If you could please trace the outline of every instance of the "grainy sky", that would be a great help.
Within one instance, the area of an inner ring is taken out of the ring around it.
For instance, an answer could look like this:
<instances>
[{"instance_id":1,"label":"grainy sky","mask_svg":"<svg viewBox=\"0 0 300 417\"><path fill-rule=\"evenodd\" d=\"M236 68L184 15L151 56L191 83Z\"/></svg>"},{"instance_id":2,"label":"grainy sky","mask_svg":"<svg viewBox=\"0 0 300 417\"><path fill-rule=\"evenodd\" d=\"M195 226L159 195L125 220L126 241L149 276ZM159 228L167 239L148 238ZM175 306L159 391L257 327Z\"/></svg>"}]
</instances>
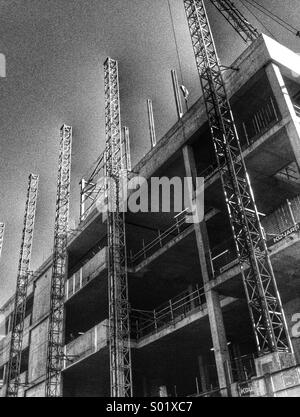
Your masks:
<instances>
[{"instance_id":1,"label":"grainy sky","mask_svg":"<svg viewBox=\"0 0 300 417\"><path fill-rule=\"evenodd\" d=\"M78 222L79 180L104 148L103 63L107 55L119 60L121 92L122 122L130 128L133 162L137 161L151 148L147 126L146 99L152 98L158 138L162 136L176 120L176 114L170 72L171 68L176 68L181 79L167 0L0 0L0 53L5 54L7 62L7 78L0 78L0 162L0 221L6 222L6 232L0 267L0 304L13 293L15 287L28 177L30 172L39 173L40 183L31 270L36 269L49 255L52 250L59 137L59 128L64 122L72 125L74 134L72 160L71 225ZM182 0L170 0L179 48L183 82L191 92L191 105L201 93L195 66ZM224 64L230 64L245 47L227 23L209 5L208 10L220 57ZM256 0L295 26L300 25L300 0ZM254 11L280 42L300 53L300 39L285 31L260 13ZM266 31L254 17L241 6L248 18L261 30Z\"/></svg>"}]
</instances>

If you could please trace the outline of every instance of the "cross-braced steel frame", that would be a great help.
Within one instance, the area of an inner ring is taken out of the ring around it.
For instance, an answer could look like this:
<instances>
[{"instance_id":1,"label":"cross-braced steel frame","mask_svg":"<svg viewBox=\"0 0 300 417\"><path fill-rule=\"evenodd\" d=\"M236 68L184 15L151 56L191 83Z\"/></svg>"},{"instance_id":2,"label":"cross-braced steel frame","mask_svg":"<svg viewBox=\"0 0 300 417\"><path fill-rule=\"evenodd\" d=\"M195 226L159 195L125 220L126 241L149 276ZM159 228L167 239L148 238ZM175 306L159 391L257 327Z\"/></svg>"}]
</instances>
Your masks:
<instances>
[{"instance_id":1,"label":"cross-braced steel frame","mask_svg":"<svg viewBox=\"0 0 300 417\"><path fill-rule=\"evenodd\" d=\"M81 190L80 195L80 222L84 221L89 215L96 207L98 198L101 199L101 197L105 191L104 188L103 178L105 175L105 159L106 151L104 150L94 164L89 174L82 178L80 182L80 186ZM128 127L123 127L123 132L121 145L121 149L122 155L126 155L127 159L127 168L129 172L131 170L130 149L130 144L129 131Z\"/></svg>"},{"instance_id":2,"label":"cross-braced steel frame","mask_svg":"<svg viewBox=\"0 0 300 417\"><path fill-rule=\"evenodd\" d=\"M183 0L204 98L211 134L213 140L227 207L241 267L243 281L258 352L261 355L271 352L280 351L293 352L282 307L281 301L265 241L249 178L242 153L239 140L225 87L215 46L203 0Z\"/></svg>"},{"instance_id":3,"label":"cross-braced steel frame","mask_svg":"<svg viewBox=\"0 0 300 417\"><path fill-rule=\"evenodd\" d=\"M26 310L26 304L28 284L30 271L29 271L32 249L34 228L39 179L38 175L30 174L26 202L20 254L19 260L15 299L12 321L12 330L9 355L7 375L7 382L6 397L17 397L20 383L20 373L22 354L22 345L24 329L24 322Z\"/></svg>"},{"instance_id":4,"label":"cross-braced steel frame","mask_svg":"<svg viewBox=\"0 0 300 417\"><path fill-rule=\"evenodd\" d=\"M4 223L0 223L0 256L1 258L3 243L4 239L5 225Z\"/></svg>"},{"instance_id":5,"label":"cross-braced steel frame","mask_svg":"<svg viewBox=\"0 0 300 417\"><path fill-rule=\"evenodd\" d=\"M219 11L225 18L228 22L240 36L245 42L252 42L259 37L259 33L239 10L236 6L234 2L230 0L209 0Z\"/></svg>"},{"instance_id":6,"label":"cross-braced steel frame","mask_svg":"<svg viewBox=\"0 0 300 417\"><path fill-rule=\"evenodd\" d=\"M67 268L67 239L69 212L70 186L71 162L72 138L72 126L63 125L61 129L60 148L58 174L57 187L56 210L54 238L53 260L50 296L50 309L48 335L46 375L45 393L46 397L58 397L62 395L61 373L63 364L63 337L64 315L64 298L65 280Z\"/></svg>"},{"instance_id":7,"label":"cross-braced steel frame","mask_svg":"<svg viewBox=\"0 0 300 417\"><path fill-rule=\"evenodd\" d=\"M127 159L122 150L121 126L118 69L118 62L108 57L104 64L105 82L105 120L106 148L105 155L106 177L110 180L107 189L108 205L107 224L109 255L108 285L109 289L109 339L110 361L110 384L112 397L132 397L132 379L130 337L129 307L128 298L127 264L126 245L125 214L122 208L126 192L123 186L127 176Z\"/></svg>"}]
</instances>

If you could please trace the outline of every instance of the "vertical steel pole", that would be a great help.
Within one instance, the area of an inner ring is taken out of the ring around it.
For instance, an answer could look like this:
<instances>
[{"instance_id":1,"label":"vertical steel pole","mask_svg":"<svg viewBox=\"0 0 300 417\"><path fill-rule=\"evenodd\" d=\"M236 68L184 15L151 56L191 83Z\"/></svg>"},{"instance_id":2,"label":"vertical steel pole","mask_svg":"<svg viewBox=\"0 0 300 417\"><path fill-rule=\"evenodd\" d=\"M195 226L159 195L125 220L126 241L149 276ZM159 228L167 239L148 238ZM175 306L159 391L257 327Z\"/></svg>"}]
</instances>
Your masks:
<instances>
[{"instance_id":1,"label":"vertical steel pole","mask_svg":"<svg viewBox=\"0 0 300 417\"><path fill-rule=\"evenodd\" d=\"M156 138L155 125L154 120L153 107L152 100L148 99L147 102L147 106L149 123L149 127L151 143L152 148L156 146L157 143Z\"/></svg>"}]
</instances>

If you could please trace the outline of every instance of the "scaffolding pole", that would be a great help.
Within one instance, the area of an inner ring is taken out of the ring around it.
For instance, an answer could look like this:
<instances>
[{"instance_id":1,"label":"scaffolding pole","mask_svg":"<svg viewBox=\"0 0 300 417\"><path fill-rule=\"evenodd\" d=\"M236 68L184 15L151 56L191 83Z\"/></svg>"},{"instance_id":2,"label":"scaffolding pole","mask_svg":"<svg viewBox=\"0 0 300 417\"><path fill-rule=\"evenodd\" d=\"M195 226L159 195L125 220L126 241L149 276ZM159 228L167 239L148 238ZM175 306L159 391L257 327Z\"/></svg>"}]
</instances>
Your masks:
<instances>
[{"instance_id":1,"label":"scaffolding pole","mask_svg":"<svg viewBox=\"0 0 300 417\"><path fill-rule=\"evenodd\" d=\"M0 223L0 259L1 257L2 252L4 237L5 229L5 225L4 223Z\"/></svg>"},{"instance_id":2,"label":"scaffolding pole","mask_svg":"<svg viewBox=\"0 0 300 417\"><path fill-rule=\"evenodd\" d=\"M26 202L20 254L19 261L14 308L12 319L12 330L9 355L7 375L7 384L6 397L17 397L20 383L20 373L22 354L22 347L24 328L24 322L26 310L26 304L29 275L29 271L32 249L36 209L38 189L38 175L30 174Z\"/></svg>"},{"instance_id":3,"label":"scaffolding pole","mask_svg":"<svg viewBox=\"0 0 300 417\"><path fill-rule=\"evenodd\" d=\"M54 237L53 260L50 296L50 310L48 331L46 374L45 393L46 397L60 397L62 394L61 373L63 365L63 337L64 315L64 297L65 283L67 268L67 238L69 214L70 187L71 165L72 133L72 127L64 124L61 129L60 134L60 149L58 171L56 209Z\"/></svg>"},{"instance_id":4,"label":"scaffolding pole","mask_svg":"<svg viewBox=\"0 0 300 417\"><path fill-rule=\"evenodd\" d=\"M176 70L171 70L171 72L173 87L177 111L178 119L181 119L183 115L183 110L182 106L180 93L178 79Z\"/></svg>"},{"instance_id":5,"label":"scaffolding pole","mask_svg":"<svg viewBox=\"0 0 300 417\"><path fill-rule=\"evenodd\" d=\"M123 127L124 133L124 140L125 146L126 158L127 170L130 171L131 171L132 167L131 162L131 156L130 145L130 141L129 128L125 126Z\"/></svg>"},{"instance_id":6,"label":"scaffolding pole","mask_svg":"<svg viewBox=\"0 0 300 417\"><path fill-rule=\"evenodd\" d=\"M105 82L105 121L106 143L105 159L106 163L106 177L110 179L107 191L108 197L107 230L108 236L109 258L108 278L109 296L109 340L110 362L110 384L112 397L132 397L132 380L129 313L127 267L125 215L123 205L125 197L124 182L127 178L127 159L122 149L120 106L119 91L118 62L108 57L104 64Z\"/></svg>"},{"instance_id":7,"label":"scaffolding pole","mask_svg":"<svg viewBox=\"0 0 300 417\"><path fill-rule=\"evenodd\" d=\"M156 136L155 126L153 110L153 105L152 100L148 99L147 100L147 109L148 113L149 129L150 134L151 146L153 148L155 147L157 143Z\"/></svg>"},{"instance_id":8,"label":"scaffolding pole","mask_svg":"<svg viewBox=\"0 0 300 417\"><path fill-rule=\"evenodd\" d=\"M235 5L234 1L228 0L209 0L223 16L239 35L246 43L252 42L259 37L259 33L257 29L253 26L239 10Z\"/></svg>"},{"instance_id":9,"label":"scaffolding pole","mask_svg":"<svg viewBox=\"0 0 300 417\"><path fill-rule=\"evenodd\" d=\"M280 297L260 221L253 194L227 94L215 46L203 0L183 0L204 98L210 130L214 145L226 203L240 263L242 276L258 352L261 356L271 352L293 352Z\"/></svg>"}]
</instances>

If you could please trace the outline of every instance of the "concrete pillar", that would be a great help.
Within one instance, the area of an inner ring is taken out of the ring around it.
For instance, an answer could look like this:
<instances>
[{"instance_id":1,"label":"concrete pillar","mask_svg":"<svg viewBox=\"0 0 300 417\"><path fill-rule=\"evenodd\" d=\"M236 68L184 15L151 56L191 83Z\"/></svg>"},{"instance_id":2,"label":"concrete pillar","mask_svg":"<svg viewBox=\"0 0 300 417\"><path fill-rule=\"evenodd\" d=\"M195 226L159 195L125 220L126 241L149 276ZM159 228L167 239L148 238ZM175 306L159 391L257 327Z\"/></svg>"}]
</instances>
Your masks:
<instances>
[{"instance_id":1,"label":"concrete pillar","mask_svg":"<svg viewBox=\"0 0 300 417\"><path fill-rule=\"evenodd\" d=\"M224 388L231 383L230 356L229 354L226 335L221 306L219 294L213 290L209 290L205 292L208 312L211 332L213 343L214 353L218 376L219 384L220 388Z\"/></svg>"},{"instance_id":2,"label":"concrete pillar","mask_svg":"<svg viewBox=\"0 0 300 417\"><path fill-rule=\"evenodd\" d=\"M218 293L212 290L205 291L205 293L208 313L213 344L219 384L220 388L227 388L231 378L230 363L230 359L227 342L220 301ZM209 245L205 222L204 220L199 224L194 224L197 245L200 265L204 284L208 283L211 275L211 269L210 262L207 262L207 256L209 252ZM183 149L183 154L186 176L194 178L193 179L194 188L196 183L195 179L197 175L194 155L193 150L188 144ZM226 389L221 394L227 397L228 393Z\"/></svg>"},{"instance_id":3,"label":"concrete pillar","mask_svg":"<svg viewBox=\"0 0 300 417\"><path fill-rule=\"evenodd\" d=\"M265 70L269 81L278 106L283 119L290 118L290 121L287 123L286 128L290 143L293 150L298 167L300 170L300 124L296 115L291 98L289 94L284 81L279 67L275 63L270 63Z\"/></svg>"}]
</instances>

